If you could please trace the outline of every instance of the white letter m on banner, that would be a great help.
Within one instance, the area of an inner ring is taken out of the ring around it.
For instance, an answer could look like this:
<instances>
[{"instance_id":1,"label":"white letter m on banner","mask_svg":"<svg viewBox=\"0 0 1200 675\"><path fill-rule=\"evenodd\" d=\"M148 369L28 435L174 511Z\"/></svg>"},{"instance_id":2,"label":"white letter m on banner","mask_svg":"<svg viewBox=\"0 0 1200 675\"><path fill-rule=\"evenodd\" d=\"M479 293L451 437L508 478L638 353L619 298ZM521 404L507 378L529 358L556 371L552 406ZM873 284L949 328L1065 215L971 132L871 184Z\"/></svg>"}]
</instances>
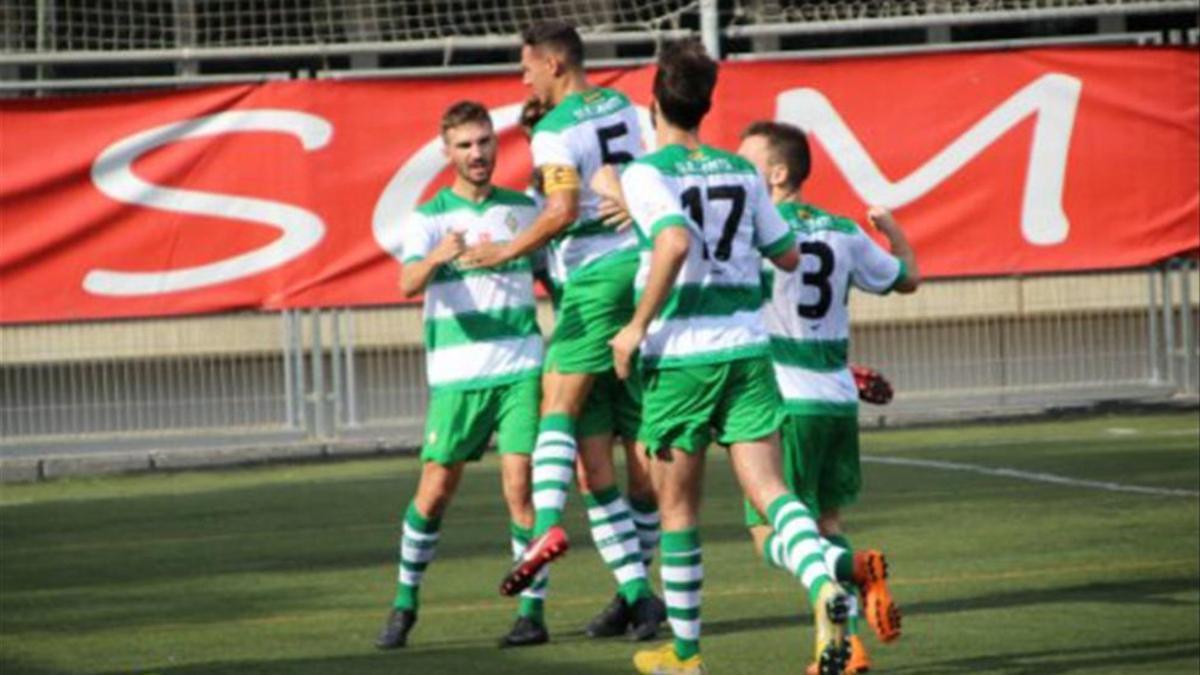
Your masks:
<instances>
[{"instance_id":1,"label":"white letter m on banner","mask_svg":"<svg viewBox=\"0 0 1200 675\"><path fill-rule=\"evenodd\" d=\"M813 89L804 88L783 92L777 99L776 120L800 126L821 142L852 188L863 202L895 209L919 199L964 166L1028 116L1036 116L1023 196L1021 230L1025 239L1036 245L1053 245L1065 241L1069 231L1069 221L1061 205L1070 140L1082 85L1079 79L1054 72L1042 76L1013 95L912 173L895 182L886 178L859 141L825 96ZM897 128L906 122L896 119Z\"/></svg>"}]
</instances>

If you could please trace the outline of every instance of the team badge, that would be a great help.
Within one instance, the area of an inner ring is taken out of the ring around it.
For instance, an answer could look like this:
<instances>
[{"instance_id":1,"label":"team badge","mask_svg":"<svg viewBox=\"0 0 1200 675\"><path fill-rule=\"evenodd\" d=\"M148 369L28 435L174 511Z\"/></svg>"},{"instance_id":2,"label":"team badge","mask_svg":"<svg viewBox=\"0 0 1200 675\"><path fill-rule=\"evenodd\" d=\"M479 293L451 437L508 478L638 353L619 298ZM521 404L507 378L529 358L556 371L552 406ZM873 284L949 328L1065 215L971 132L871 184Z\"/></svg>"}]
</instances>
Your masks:
<instances>
[{"instance_id":1,"label":"team badge","mask_svg":"<svg viewBox=\"0 0 1200 675\"><path fill-rule=\"evenodd\" d=\"M507 213L505 220L505 225L511 233L516 234L518 223L516 216L510 209Z\"/></svg>"}]
</instances>

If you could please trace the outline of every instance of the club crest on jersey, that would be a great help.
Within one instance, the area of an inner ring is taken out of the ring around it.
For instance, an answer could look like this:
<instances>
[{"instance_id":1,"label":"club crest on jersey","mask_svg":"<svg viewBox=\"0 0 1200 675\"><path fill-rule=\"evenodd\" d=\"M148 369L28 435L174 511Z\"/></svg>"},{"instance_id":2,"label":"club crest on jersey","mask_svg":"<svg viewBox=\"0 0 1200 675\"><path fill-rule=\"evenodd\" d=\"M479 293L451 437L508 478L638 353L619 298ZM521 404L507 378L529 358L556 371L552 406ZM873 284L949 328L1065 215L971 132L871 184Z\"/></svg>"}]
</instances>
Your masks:
<instances>
[{"instance_id":1,"label":"club crest on jersey","mask_svg":"<svg viewBox=\"0 0 1200 675\"><path fill-rule=\"evenodd\" d=\"M515 234L518 227L518 221L512 210L509 210L505 218L505 225L511 234Z\"/></svg>"}]
</instances>

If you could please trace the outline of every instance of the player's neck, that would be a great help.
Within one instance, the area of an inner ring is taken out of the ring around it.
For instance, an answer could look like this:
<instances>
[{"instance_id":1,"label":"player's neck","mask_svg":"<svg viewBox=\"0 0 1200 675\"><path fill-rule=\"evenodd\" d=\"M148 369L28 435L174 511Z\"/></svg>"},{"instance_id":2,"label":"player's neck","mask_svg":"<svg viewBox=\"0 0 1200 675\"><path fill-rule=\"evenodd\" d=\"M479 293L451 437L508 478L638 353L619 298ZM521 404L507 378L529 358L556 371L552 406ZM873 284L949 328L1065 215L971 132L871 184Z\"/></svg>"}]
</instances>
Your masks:
<instances>
[{"instance_id":1,"label":"player's neck","mask_svg":"<svg viewBox=\"0 0 1200 675\"><path fill-rule=\"evenodd\" d=\"M466 200L476 204L484 200L491 194L493 187L490 183L491 182L477 185L460 177L455 179L451 187L451 191L456 195Z\"/></svg>"},{"instance_id":2,"label":"player's neck","mask_svg":"<svg viewBox=\"0 0 1200 675\"><path fill-rule=\"evenodd\" d=\"M567 75L557 83L554 94L554 99L553 104L557 105L562 102L565 98L573 94L585 92L592 88L590 84L587 80L584 72L580 70Z\"/></svg>"},{"instance_id":3,"label":"player's neck","mask_svg":"<svg viewBox=\"0 0 1200 675\"><path fill-rule=\"evenodd\" d=\"M802 201L801 197L800 190L793 190L772 186L771 193L773 203L777 205L787 202L796 202L798 203Z\"/></svg>"},{"instance_id":4,"label":"player's neck","mask_svg":"<svg viewBox=\"0 0 1200 675\"><path fill-rule=\"evenodd\" d=\"M701 143L697 129L693 130L685 130L664 122L660 117L656 131L657 146L661 148L671 145L681 145L690 150L695 150L699 148Z\"/></svg>"}]
</instances>

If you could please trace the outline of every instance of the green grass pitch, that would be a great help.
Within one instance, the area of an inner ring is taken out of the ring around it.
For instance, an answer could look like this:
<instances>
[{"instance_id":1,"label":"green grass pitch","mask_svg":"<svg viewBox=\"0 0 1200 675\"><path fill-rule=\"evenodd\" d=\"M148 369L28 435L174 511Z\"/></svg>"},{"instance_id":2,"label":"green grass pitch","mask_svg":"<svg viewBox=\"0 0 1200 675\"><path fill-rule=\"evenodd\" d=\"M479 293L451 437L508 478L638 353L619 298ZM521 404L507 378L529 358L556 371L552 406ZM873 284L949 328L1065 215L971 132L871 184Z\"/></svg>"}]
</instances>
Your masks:
<instances>
[{"instance_id":1,"label":"green grass pitch","mask_svg":"<svg viewBox=\"0 0 1200 675\"><path fill-rule=\"evenodd\" d=\"M390 673L567 673L579 675L632 672L630 642L587 640L580 627L610 598L614 588L584 529L581 501L573 495L567 517L574 550L553 568L548 614L552 643L545 647L500 652L493 643L511 624L515 603L497 595L496 585L507 564L507 525L494 457L472 467L445 522L438 557L425 578L421 619L406 650L380 653L370 646L393 594L398 518L412 492L419 465L412 457L80 480L0 488L0 671L5 675L67 673ZM866 489L847 519L856 545L884 548L891 557L894 591L905 613L905 637L890 647L868 640L877 673L1200 673L1200 441L1194 412L874 432L863 435L868 457L935 460L1102 482L1174 489L1176 494L1136 494L1087 485L1038 482L1025 475L998 475L874 462L865 464ZM711 451L702 531L705 567L704 656L715 674L800 673L811 652L810 618L797 583L760 563L742 529L740 502L723 451Z\"/></svg>"}]
</instances>

